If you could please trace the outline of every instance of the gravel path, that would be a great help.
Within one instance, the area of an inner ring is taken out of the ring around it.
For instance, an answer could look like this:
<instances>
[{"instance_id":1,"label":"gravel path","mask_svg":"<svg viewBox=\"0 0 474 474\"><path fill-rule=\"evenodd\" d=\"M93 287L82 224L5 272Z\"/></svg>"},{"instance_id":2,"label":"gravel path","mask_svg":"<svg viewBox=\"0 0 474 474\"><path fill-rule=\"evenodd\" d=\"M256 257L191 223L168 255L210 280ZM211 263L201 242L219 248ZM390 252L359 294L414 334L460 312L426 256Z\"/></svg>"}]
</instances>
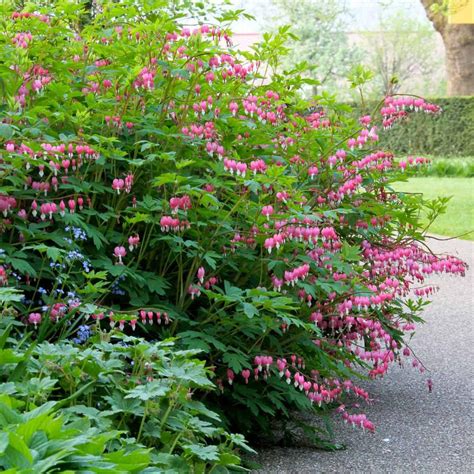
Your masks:
<instances>
[{"instance_id":1,"label":"gravel path","mask_svg":"<svg viewBox=\"0 0 474 474\"><path fill-rule=\"evenodd\" d=\"M474 473L473 398L473 366L474 346L473 342L474 290L474 242L455 240L443 242L430 240L430 247L436 252L446 252L458 256L469 263L470 267L465 279L438 275L430 280L439 285L441 290L433 297L433 302L425 312L426 324L418 330L411 345L430 372L422 374L410 367L402 368L393 366L385 378L366 385L375 402L364 410L369 418L376 424L376 434L368 434L344 425L337 427L337 439L347 445L346 451L328 452L306 448L274 448L261 451L258 461L262 465L261 473L453 473ZM433 393L428 392L426 381L429 376L433 381Z\"/></svg>"}]
</instances>

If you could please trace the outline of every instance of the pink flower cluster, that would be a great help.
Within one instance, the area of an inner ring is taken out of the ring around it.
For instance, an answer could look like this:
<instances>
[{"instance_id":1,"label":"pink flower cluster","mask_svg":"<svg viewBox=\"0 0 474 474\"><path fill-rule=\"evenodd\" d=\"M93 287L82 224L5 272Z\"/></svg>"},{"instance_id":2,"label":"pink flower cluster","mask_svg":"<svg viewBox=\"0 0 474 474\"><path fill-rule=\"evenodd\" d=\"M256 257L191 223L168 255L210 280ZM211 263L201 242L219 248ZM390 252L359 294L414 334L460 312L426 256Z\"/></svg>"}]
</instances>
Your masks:
<instances>
[{"instance_id":1,"label":"pink flower cluster","mask_svg":"<svg viewBox=\"0 0 474 474\"><path fill-rule=\"evenodd\" d=\"M202 287L209 289L214 286L218 283L218 278L214 276L210 276L206 281L205 277L206 273L205 268L201 266L198 269L196 274L197 280L198 280L196 284L192 284L189 286L187 291L190 296L191 294L191 299L193 300L201 295Z\"/></svg>"},{"instance_id":2,"label":"pink flower cluster","mask_svg":"<svg viewBox=\"0 0 474 474\"><path fill-rule=\"evenodd\" d=\"M286 284L293 286L300 281L304 280L308 276L310 269L309 264L303 264L290 271L284 271L284 280Z\"/></svg>"},{"instance_id":3,"label":"pink flower cluster","mask_svg":"<svg viewBox=\"0 0 474 474\"><path fill-rule=\"evenodd\" d=\"M206 99L199 102L194 103L192 107L197 118L201 115L205 115L209 110L212 110L213 106L213 100L212 96L208 96ZM214 80L214 74L211 72L206 76L210 83ZM214 111L215 116L219 114L218 112ZM201 134L196 133L197 137ZM207 122L208 124L212 124L212 122ZM199 128L202 127L198 125Z\"/></svg>"},{"instance_id":4,"label":"pink flower cluster","mask_svg":"<svg viewBox=\"0 0 474 474\"><path fill-rule=\"evenodd\" d=\"M5 195L0 194L0 212L4 215L2 216L7 217L10 212L12 212L13 208L15 208L17 204L17 202L15 198L11 196Z\"/></svg>"},{"instance_id":5,"label":"pink flower cluster","mask_svg":"<svg viewBox=\"0 0 474 474\"><path fill-rule=\"evenodd\" d=\"M124 189L126 193L130 193L133 184L134 178L132 174L128 174L124 179L119 178L115 178L112 183L112 189L118 192L116 193L119 194Z\"/></svg>"},{"instance_id":6,"label":"pink flower cluster","mask_svg":"<svg viewBox=\"0 0 474 474\"><path fill-rule=\"evenodd\" d=\"M152 68L144 67L139 73L137 78L135 80L133 84L136 90L142 89L149 90L153 90L155 86L154 82L156 73Z\"/></svg>"},{"instance_id":7,"label":"pink flower cluster","mask_svg":"<svg viewBox=\"0 0 474 474\"><path fill-rule=\"evenodd\" d=\"M185 212L191 208L191 200L189 196L185 195L181 197L172 197L169 202L171 209L173 214L177 214L178 210L182 210Z\"/></svg>"},{"instance_id":8,"label":"pink flower cluster","mask_svg":"<svg viewBox=\"0 0 474 474\"><path fill-rule=\"evenodd\" d=\"M22 83L17 92L15 99L19 106L23 108L26 104L26 98L30 95L30 91L38 93L48 84L53 80L48 70L38 65L34 65L26 72L22 76ZM19 71L19 69L13 68L14 69Z\"/></svg>"},{"instance_id":9,"label":"pink flower cluster","mask_svg":"<svg viewBox=\"0 0 474 474\"><path fill-rule=\"evenodd\" d=\"M408 167L418 167L424 165L430 164L432 162L428 159L423 157L415 157L409 156L406 161L402 159L399 163L399 168L403 171Z\"/></svg>"},{"instance_id":10,"label":"pink flower cluster","mask_svg":"<svg viewBox=\"0 0 474 474\"><path fill-rule=\"evenodd\" d=\"M417 112L421 111L426 113L435 114L441 112L441 108L434 104L426 102L424 99L412 97L400 97L388 96L385 100L385 105L381 110L381 114L383 117L383 125L384 129L388 129L393 125L395 121L407 116L409 111L413 111Z\"/></svg>"},{"instance_id":11,"label":"pink flower cluster","mask_svg":"<svg viewBox=\"0 0 474 474\"><path fill-rule=\"evenodd\" d=\"M15 21L27 19L37 19L45 23L49 23L49 17L45 15L37 13L25 12L20 12L16 11L12 13L11 18Z\"/></svg>"},{"instance_id":12,"label":"pink flower cluster","mask_svg":"<svg viewBox=\"0 0 474 474\"><path fill-rule=\"evenodd\" d=\"M30 32L20 32L22 33L17 33L12 40L12 42L15 46L26 49L31 41L32 40L32 36Z\"/></svg>"},{"instance_id":13,"label":"pink flower cluster","mask_svg":"<svg viewBox=\"0 0 474 474\"><path fill-rule=\"evenodd\" d=\"M320 236L321 230L315 226L315 222L310 219L304 219L302 223L306 225L294 225L299 224L298 219L293 218L290 224L285 221L276 222L276 226L279 230L279 232L271 237L265 239L264 246L270 254L275 247L278 250L288 239L298 242L303 242L311 244L315 244ZM327 231L325 231L326 239L329 235Z\"/></svg>"},{"instance_id":14,"label":"pink flower cluster","mask_svg":"<svg viewBox=\"0 0 474 474\"><path fill-rule=\"evenodd\" d=\"M97 159L99 155L94 149L87 145L81 145L65 144L53 145L49 143L44 143L40 144L41 150L35 151L28 146L22 143L18 145L11 141L6 143L5 147L7 152L11 153L15 153L24 157L26 170L30 170L32 163L37 168L39 177L43 178L47 166L43 163L47 160L50 171L53 175L50 182L46 180L41 182L33 180L32 176L27 176L25 182L25 186L31 187L35 190L42 191L47 195L52 185L57 192L59 182L56 176L62 172L66 175L68 175L70 169L74 172L78 171L83 165L85 160ZM67 183L67 176L61 178L63 184Z\"/></svg>"},{"instance_id":15,"label":"pink flower cluster","mask_svg":"<svg viewBox=\"0 0 474 474\"><path fill-rule=\"evenodd\" d=\"M104 118L105 121L107 126L111 128L115 128L120 131L124 130L129 131L133 129L135 125L132 121L126 121L124 124L122 117L118 116L112 116L106 115Z\"/></svg>"},{"instance_id":16,"label":"pink flower cluster","mask_svg":"<svg viewBox=\"0 0 474 474\"><path fill-rule=\"evenodd\" d=\"M128 314L126 319L121 314L110 311L107 314L110 327L115 329L116 325L120 331L123 331L128 323L133 331L135 331L139 320L144 325L153 325L155 321L159 325L167 325L172 321L168 313L159 311L142 309L138 311L137 315L130 318ZM92 315L93 320L103 320L106 316L103 311Z\"/></svg>"},{"instance_id":17,"label":"pink flower cluster","mask_svg":"<svg viewBox=\"0 0 474 474\"><path fill-rule=\"evenodd\" d=\"M8 275L6 270L4 266L0 265L0 285L2 286L6 286L8 283Z\"/></svg>"},{"instance_id":18,"label":"pink flower cluster","mask_svg":"<svg viewBox=\"0 0 474 474\"><path fill-rule=\"evenodd\" d=\"M140 243L140 239L139 235L133 235L135 236L131 236L128 238L129 250L132 251L136 248L137 248Z\"/></svg>"},{"instance_id":19,"label":"pink flower cluster","mask_svg":"<svg viewBox=\"0 0 474 474\"><path fill-rule=\"evenodd\" d=\"M192 124L188 126L182 127L181 132L185 135L191 138L195 138L211 140L217 138L217 136L214 122L207 121L202 125L198 123L196 124ZM207 149L208 153L211 150Z\"/></svg>"},{"instance_id":20,"label":"pink flower cluster","mask_svg":"<svg viewBox=\"0 0 474 474\"><path fill-rule=\"evenodd\" d=\"M247 164L242 162L240 162L230 159L224 158L224 169L232 174L237 174L235 175L245 177L247 170Z\"/></svg>"},{"instance_id":21,"label":"pink flower cluster","mask_svg":"<svg viewBox=\"0 0 474 474\"><path fill-rule=\"evenodd\" d=\"M39 207L40 215L40 219L45 220L46 218L53 219L53 214L59 213L63 217L66 212L66 203L62 200L61 200L58 207L54 202L41 203ZM77 201L77 206L81 211L84 207L84 200L82 197L78 197L77 200L71 198L67 201L67 205L70 213L74 214L76 207L76 203ZM33 217L36 217L38 213L38 204L36 200L33 200L31 204L31 213ZM22 218L27 218L25 209L20 209L19 216ZM88 203L91 207L91 202L88 197Z\"/></svg>"},{"instance_id":22,"label":"pink flower cluster","mask_svg":"<svg viewBox=\"0 0 474 474\"><path fill-rule=\"evenodd\" d=\"M350 424L354 427L359 427L365 430L365 429L369 431L374 432L375 428L374 424L368 420L365 414L349 414L344 411L342 417L346 423Z\"/></svg>"},{"instance_id":23,"label":"pink flower cluster","mask_svg":"<svg viewBox=\"0 0 474 474\"><path fill-rule=\"evenodd\" d=\"M166 312L153 311L139 310L139 314L141 321L145 326L147 324L152 325L155 319L158 324L165 324L165 325L169 324L170 320L169 314Z\"/></svg>"},{"instance_id":24,"label":"pink flower cluster","mask_svg":"<svg viewBox=\"0 0 474 474\"><path fill-rule=\"evenodd\" d=\"M331 126L331 123L329 119L325 118L324 119L325 113L322 109L321 111L312 113L306 117L306 121L307 121L311 128L316 129L323 128L327 128Z\"/></svg>"},{"instance_id":25,"label":"pink flower cluster","mask_svg":"<svg viewBox=\"0 0 474 474\"><path fill-rule=\"evenodd\" d=\"M163 216L160 220L160 226L162 231L167 232L171 231L176 232L183 231L190 228L190 222L186 220L181 220L178 218L174 218L170 216Z\"/></svg>"},{"instance_id":26,"label":"pink flower cluster","mask_svg":"<svg viewBox=\"0 0 474 474\"><path fill-rule=\"evenodd\" d=\"M258 173L265 173L267 169L267 166L264 160L260 159L256 160L252 160L250 164L250 168L254 175Z\"/></svg>"},{"instance_id":27,"label":"pink flower cluster","mask_svg":"<svg viewBox=\"0 0 474 474\"><path fill-rule=\"evenodd\" d=\"M374 127L370 130L366 129L362 129L359 135L355 138L351 138L347 141L347 145L350 150L354 150L356 147L360 149L367 143L369 139L374 142L378 141L379 138L376 132L378 128Z\"/></svg>"}]
</instances>

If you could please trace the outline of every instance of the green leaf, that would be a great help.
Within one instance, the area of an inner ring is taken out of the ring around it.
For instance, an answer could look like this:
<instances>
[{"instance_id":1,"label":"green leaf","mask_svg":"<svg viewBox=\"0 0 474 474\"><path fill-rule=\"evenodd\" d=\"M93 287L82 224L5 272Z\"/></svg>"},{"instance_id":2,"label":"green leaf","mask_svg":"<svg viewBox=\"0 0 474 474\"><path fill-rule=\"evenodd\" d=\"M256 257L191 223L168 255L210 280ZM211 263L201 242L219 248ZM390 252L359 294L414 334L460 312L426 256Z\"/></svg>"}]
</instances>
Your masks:
<instances>
[{"instance_id":1,"label":"green leaf","mask_svg":"<svg viewBox=\"0 0 474 474\"><path fill-rule=\"evenodd\" d=\"M240 373L242 369L249 366L248 356L242 352L238 353L228 351L223 356L223 362L229 367L236 373Z\"/></svg>"},{"instance_id":2,"label":"green leaf","mask_svg":"<svg viewBox=\"0 0 474 474\"><path fill-rule=\"evenodd\" d=\"M204 350L209 350L211 345L220 351L224 352L227 350L227 346L213 336L203 331L195 331L189 330L178 334L178 337L182 340L184 344L191 348L201 348ZM199 347L200 343L204 343L204 347Z\"/></svg>"},{"instance_id":3,"label":"green leaf","mask_svg":"<svg viewBox=\"0 0 474 474\"><path fill-rule=\"evenodd\" d=\"M38 431L44 431L49 434L50 433L57 433L60 431L62 424L62 419L55 419L50 415L44 413L36 416L33 416L24 423L19 426L16 432L26 443L29 443L33 435Z\"/></svg>"},{"instance_id":4,"label":"green leaf","mask_svg":"<svg viewBox=\"0 0 474 474\"><path fill-rule=\"evenodd\" d=\"M154 180L153 183L154 186L162 186L166 184L170 184L172 183L177 184L181 184L186 181L187 181L188 177L181 176L175 173L164 173Z\"/></svg>"},{"instance_id":5,"label":"green leaf","mask_svg":"<svg viewBox=\"0 0 474 474\"><path fill-rule=\"evenodd\" d=\"M225 294L230 297L236 300L240 300L240 298L243 292L240 288L233 286L227 281L225 281L224 284Z\"/></svg>"},{"instance_id":6,"label":"green leaf","mask_svg":"<svg viewBox=\"0 0 474 474\"><path fill-rule=\"evenodd\" d=\"M175 360L173 364L170 367L157 369L158 373L162 376L176 379L180 384L185 385L185 381L191 386L207 387L209 388L214 386L210 380L209 380L203 367L204 362L190 361L181 361Z\"/></svg>"},{"instance_id":7,"label":"green leaf","mask_svg":"<svg viewBox=\"0 0 474 474\"><path fill-rule=\"evenodd\" d=\"M9 302L17 302L21 301L23 297L23 293L19 290L15 288L4 287L0 287L0 303L3 305Z\"/></svg>"},{"instance_id":8,"label":"green leaf","mask_svg":"<svg viewBox=\"0 0 474 474\"><path fill-rule=\"evenodd\" d=\"M245 440L244 436L240 434L230 434L230 436L229 437L232 443L247 451L247 452L256 453L253 449L249 447Z\"/></svg>"},{"instance_id":9,"label":"green leaf","mask_svg":"<svg viewBox=\"0 0 474 474\"><path fill-rule=\"evenodd\" d=\"M7 395L11 395L16 393L17 392L16 388L15 383L11 382L8 382L4 383L0 383L0 394Z\"/></svg>"},{"instance_id":10,"label":"green leaf","mask_svg":"<svg viewBox=\"0 0 474 474\"><path fill-rule=\"evenodd\" d=\"M22 354L14 353L16 352L12 349L4 349L0 350L0 365L15 363L24 360L25 356Z\"/></svg>"},{"instance_id":11,"label":"green leaf","mask_svg":"<svg viewBox=\"0 0 474 474\"><path fill-rule=\"evenodd\" d=\"M36 277L37 274L34 268L25 260L19 258L7 256L5 259L6 262L11 264L13 268L21 273L30 275L32 277Z\"/></svg>"},{"instance_id":12,"label":"green leaf","mask_svg":"<svg viewBox=\"0 0 474 474\"><path fill-rule=\"evenodd\" d=\"M249 319L253 318L254 316L259 314L259 312L257 308L253 305L249 303L243 303L243 306L244 312Z\"/></svg>"},{"instance_id":13,"label":"green leaf","mask_svg":"<svg viewBox=\"0 0 474 474\"><path fill-rule=\"evenodd\" d=\"M350 245L346 242L344 242L341 249L341 253L345 261L359 261L361 257L360 258L361 251L359 247Z\"/></svg>"},{"instance_id":14,"label":"green leaf","mask_svg":"<svg viewBox=\"0 0 474 474\"><path fill-rule=\"evenodd\" d=\"M111 410L108 410L107 413L115 413L120 412L132 414L139 416L143 415L144 409L138 398L127 399L122 393L117 390L115 390L111 396L105 396L104 399L110 404Z\"/></svg>"},{"instance_id":15,"label":"green leaf","mask_svg":"<svg viewBox=\"0 0 474 474\"><path fill-rule=\"evenodd\" d=\"M89 224L85 230L90 237L92 237L94 244L99 251L105 245L103 244L108 245L108 241L102 233L93 226Z\"/></svg>"},{"instance_id":16,"label":"green leaf","mask_svg":"<svg viewBox=\"0 0 474 474\"><path fill-rule=\"evenodd\" d=\"M153 462L158 466L163 467L163 472L176 473L185 473L189 472L189 466L188 464L182 455L174 455L166 453L160 453L153 457Z\"/></svg>"},{"instance_id":17,"label":"green leaf","mask_svg":"<svg viewBox=\"0 0 474 474\"><path fill-rule=\"evenodd\" d=\"M5 139L6 140L10 139L13 135L14 130L12 126L8 124L2 123L0 123L0 137Z\"/></svg>"},{"instance_id":18,"label":"green leaf","mask_svg":"<svg viewBox=\"0 0 474 474\"><path fill-rule=\"evenodd\" d=\"M161 276L155 273L147 272L143 272L142 274L146 281L146 284L151 292L163 296L166 294L166 291L169 287L167 281Z\"/></svg>"},{"instance_id":19,"label":"green leaf","mask_svg":"<svg viewBox=\"0 0 474 474\"><path fill-rule=\"evenodd\" d=\"M235 466L240 464L240 458L236 455L231 453L225 452L220 454L219 460L219 464L225 466Z\"/></svg>"},{"instance_id":20,"label":"green leaf","mask_svg":"<svg viewBox=\"0 0 474 474\"><path fill-rule=\"evenodd\" d=\"M206 446L198 444L187 444L183 446L184 450L187 455L191 454L205 461L217 461L219 458L219 452L217 446Z\"/></svg>"},{"instance_id":21,"label":"green leaf","mask_svg":"<svg viewBox=\"0 0 474 474\"><path fill-rule=\"evenodd\" d=\"M52 261L57 262L61 254L61 250L55 247L49 246L48 245L46 252L47 252L47 255Z\"/></svg>"},{"instance_id":22,"label":"green leaf","mask_svg":"<svg viewBox=\"0 0 474 474\"><path fill-rule=\"evenodd\" d=\"M0 453L3 453L6 449L9 443L9 434L6 432L0 432Z\"/></svg>"},{"instance_id":23,"label":"green leaf","mask_svg":"<svg viewBox=\"0 0 474 474\"><path fill-rule=\"evenodd\" d=\"M21 437L11 431L9 434L9 447L12 448L20 454L22 458L24 458L30 466L33 462L33 458L31 453L28 447ZM22 466L26 466L24 462L22 462Z\"/></svg>"},{"instance_id":24,"label":"green leaf","mask_svg":"<svg viewBox=\"0 0 474 474\"><path fill-rule=\"evenodd\" d=\"M125 398L128 399L139 399L145 401L155 399L166 396L170 390L170 385L167 381L163 381L153 381L137 387L129 391Z\"/></svg>"},{"instance_id":25,"label":"green leaf","mask_svg":"<svg viewBox=\"0 0 474 474\"><path fill-rule=\"evenodd\" d=\"M117 451L106 454L104 458L108 461L115 463L114 470L119 470L127 472L134 472L146 468L149 464L151 459L150 456L150 450L142 449L136 449L131 452L127 452L123 449Z\"/></svg>"},{"instance_id":26,"label":"green leaf","mask_svg":"<svg viewBox=\"0 0 474 474\"><path fill-rule=\"evenodd\" d=\"M5 426L11 424L18 424L22 422L22 417L2 400L0 400L0 426L4 427ZM8 400L14 400L4 395L2 398Z\"/></svg>"},{"instance_id":27,"label":"green leaf","mask_svg":"<svg viewBox=\"0 0 474 474\"><path fill-rule=\"evenodd\" d=\"M211 251L207 252L206 252L203 257L204 259L211 269L215 270L217 265L216 264L216 259L220 259L221 257L220 255L215 252Z\"/></svg>"},{"instance_id":28,"label":"green leaf","mask_svg":"<svg viewBox=\"0 0 474 474\"><path fill-rule=\"evenodd\" d=\"M176 162L176 167L177 169L181 169L186 167L196 162L194 161L196 160L186 159L188 160L183 160Z\"/></svg>"}]
</instances>

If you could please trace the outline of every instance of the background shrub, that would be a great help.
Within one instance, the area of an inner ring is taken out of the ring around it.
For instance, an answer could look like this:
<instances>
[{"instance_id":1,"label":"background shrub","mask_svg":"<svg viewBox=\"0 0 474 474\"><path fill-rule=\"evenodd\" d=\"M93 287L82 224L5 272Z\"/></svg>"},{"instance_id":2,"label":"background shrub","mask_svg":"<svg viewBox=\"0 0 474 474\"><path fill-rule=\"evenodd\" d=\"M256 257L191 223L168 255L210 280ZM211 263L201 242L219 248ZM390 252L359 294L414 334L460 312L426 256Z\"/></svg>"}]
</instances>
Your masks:
<instances>
[{"instance_id":1,"label":"background shrub","mask_svg":"<svg viewBox=\"0 0 474 474\"><path fill-rule=\"evenodd\" d=\"M412 115L406 120L402 121L388 133L381 135L380 146L398 155L411 154L417 154L441 156L474 156L474 97L454 97L452 98L436 98L432 101L442 108L443 113L435 117L418 114ZM369 113L377 107L376 102L369 102L365 107L355 106L354 111L356 116Z\"/></svg>"}]
</instances>

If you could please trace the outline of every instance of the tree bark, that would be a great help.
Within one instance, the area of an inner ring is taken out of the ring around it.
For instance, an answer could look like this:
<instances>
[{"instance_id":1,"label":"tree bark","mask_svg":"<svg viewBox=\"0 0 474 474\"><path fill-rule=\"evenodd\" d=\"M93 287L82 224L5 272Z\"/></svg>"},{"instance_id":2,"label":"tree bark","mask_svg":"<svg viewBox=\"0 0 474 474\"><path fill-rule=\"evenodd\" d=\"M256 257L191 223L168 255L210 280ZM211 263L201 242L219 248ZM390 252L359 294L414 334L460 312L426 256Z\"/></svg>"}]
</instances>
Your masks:
<instances>
[{"instance_id":1,"label":"tree bark","mask_svg":"<svg viewBox=\"0 0 474 474\"><path fill-rule=\"evenodd\" d=\"M453 96L467 96L474 95L474 24L460 24L458 25L447 25L443 38L446 50L446 64L448 76L448 95Z\"/></svg>"},{"instance_id":2,"label":"tree bark","mask_svg":"<svg viewBox=\"0 0 474 474\"><path fill-rule=\"evenodd\" d=\"M431 10L431 6L438 2L435 0L421 0L428 17L432 22L436 30L441 34L445 46L446 64L448 79L448 96L469 96L474 95L474 24L449 24L446 17L441 13L435 13Z\"/></svg>"}]
</instances>

